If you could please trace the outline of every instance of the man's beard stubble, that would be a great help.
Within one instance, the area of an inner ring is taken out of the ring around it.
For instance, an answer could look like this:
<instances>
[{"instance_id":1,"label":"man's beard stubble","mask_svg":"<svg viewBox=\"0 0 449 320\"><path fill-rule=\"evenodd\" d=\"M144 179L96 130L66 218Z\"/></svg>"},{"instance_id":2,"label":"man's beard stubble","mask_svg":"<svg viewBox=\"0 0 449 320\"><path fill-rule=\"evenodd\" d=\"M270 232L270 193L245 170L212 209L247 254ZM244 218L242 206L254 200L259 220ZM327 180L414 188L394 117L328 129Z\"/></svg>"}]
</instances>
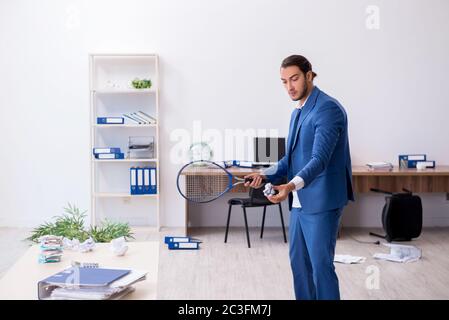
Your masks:
<instances>
[{"instance_id":1,"label":"man's beard stubble","mask_svg":"<svg viewBox=\"0 0 449 320\"><path fill-rule=\"evenodd\" d=\"M293 99L293 101L299 101L305 97L307 93L308 89L308 87L307 82L304 82L303 90L299 97L297 99Z\"/></svg>"}]
</instances>

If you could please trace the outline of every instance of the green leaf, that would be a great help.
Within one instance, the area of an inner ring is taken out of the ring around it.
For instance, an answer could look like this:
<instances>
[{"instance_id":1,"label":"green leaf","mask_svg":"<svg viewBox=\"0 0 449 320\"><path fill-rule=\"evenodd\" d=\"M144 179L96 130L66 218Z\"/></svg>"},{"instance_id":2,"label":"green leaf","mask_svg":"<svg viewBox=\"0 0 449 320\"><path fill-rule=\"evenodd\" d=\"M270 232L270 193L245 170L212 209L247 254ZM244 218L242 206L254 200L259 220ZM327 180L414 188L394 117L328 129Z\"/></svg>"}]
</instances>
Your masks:
<instances>
[{"instance_id":1,"label":"green leaf","mask_svg":"<svg viewBox=\"0 0 449 320\"><path fill-rule=\"evenodd\" d=\"M100 223L100 226L92 226L87 230L84 229L85 225L86 211L81 212L79 208L69 203L66 208L65 206L63 215L53 217L54 222L45 222L32 230L31 235L26 239L37 243L40 236L49 235L62 236L71 239L77 238L81 243L91 237L92 237L95 242L109 242L113 239L124 236L127 239L134 238L128 223L113 222L106 220Z\"/></svg>"}]
</instances>

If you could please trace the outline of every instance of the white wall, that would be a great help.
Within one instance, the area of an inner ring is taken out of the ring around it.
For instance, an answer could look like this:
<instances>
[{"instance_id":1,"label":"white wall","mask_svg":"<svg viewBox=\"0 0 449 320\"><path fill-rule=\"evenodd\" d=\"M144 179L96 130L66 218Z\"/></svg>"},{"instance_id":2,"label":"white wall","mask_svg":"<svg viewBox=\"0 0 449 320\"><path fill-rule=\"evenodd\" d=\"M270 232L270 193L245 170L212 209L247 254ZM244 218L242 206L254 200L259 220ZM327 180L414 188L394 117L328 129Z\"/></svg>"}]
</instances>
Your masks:
<instances>
[{"instance_id":1,"label":"white wall","mask_svg":"<svg viewBox=\"0 0 449 320\"><path fill-rule=\"evenodd\" d=\"M90 205L88 66L88 52L154 52L160 54L161 74L161 148L162 224L175 226L183 222L183 200L176 192L175 181L178 164L171 163L170 150L175 144L168 135L176 129L192 129L193 121L201 119L203 129L277 129L280 135L286 135L292 105L280 84L278 71L281 59L295 52L309 57L318 75L317 86L339 99L348 112L352 159L354 164L380 160L396 162L399 153L425 153L440 164L449 164L447 143L449 114L445 97L449 88L447 77L449 73L449 2L442 0L368 0L325 1L249 0L208 1L204 0L118 1L66 1L0 0L0 7L0 135L1 139L0 226L33 226L61 212L61 208L69 201L87 209ZM347 225L378 225L383 198L376 195L358 195L359 201L349 206L343 222ZM426 225L449 225L449 203L442 194L423 195ZM211 205L192 210L192 223L204 225L224 225L226 208L224 198ZM369 30L366 26L368 5L379 6L380 30ZM278 212L270 210L266 224L279 224ZM260 223L260 214L250 214L251 224ZM241 225L242 218L240 213L233 222Z\"/></svg>"}]
</instances>

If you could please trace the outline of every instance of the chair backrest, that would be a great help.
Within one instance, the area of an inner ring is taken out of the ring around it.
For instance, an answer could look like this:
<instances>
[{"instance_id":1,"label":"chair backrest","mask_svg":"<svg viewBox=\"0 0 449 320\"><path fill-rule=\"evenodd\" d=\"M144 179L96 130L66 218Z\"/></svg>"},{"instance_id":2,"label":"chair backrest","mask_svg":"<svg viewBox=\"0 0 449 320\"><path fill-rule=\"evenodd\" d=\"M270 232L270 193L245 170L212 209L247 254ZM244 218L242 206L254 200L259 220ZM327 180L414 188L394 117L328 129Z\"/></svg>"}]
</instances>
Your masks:
<instances>
[{"instance_id":1,"label":"chair backrest","mask_svg":"<svg viewBox=\"0 0 449 320\"><path fill-rule=\"evenodd\" d=\"M249 193L250 200L252 204L259 204L257 205L263 204L270 205L274 204L267 199L263 192L264 189L264 185L263 185L259 188L250 188Z\"/></svg>"}]
</instances>

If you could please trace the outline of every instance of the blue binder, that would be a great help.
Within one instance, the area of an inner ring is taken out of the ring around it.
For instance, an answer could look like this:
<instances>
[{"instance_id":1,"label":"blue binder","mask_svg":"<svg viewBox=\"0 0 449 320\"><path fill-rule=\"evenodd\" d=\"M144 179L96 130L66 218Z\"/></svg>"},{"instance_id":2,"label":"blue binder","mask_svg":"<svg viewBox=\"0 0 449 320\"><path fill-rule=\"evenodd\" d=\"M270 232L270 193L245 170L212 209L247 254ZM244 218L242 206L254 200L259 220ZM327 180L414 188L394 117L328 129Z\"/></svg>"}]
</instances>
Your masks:
<instances>
[{"instance_id":1,"label":"blue binder","mask_svg":"<svg viewBox=\"0 0 449 320\"><path fill-rule=\"evenodd\" d=\"M124 153L102 153L98 154L95 154L95 158L100 159L124 159Z\"/></svg>"},{"instance_id":2,"label":"blue binder","mask_svg":"<svg viewBox=\"0 0 449 320\"><path fill-rule=\"evenodd\" d=\"M199 242L170 242L172 243L168 243L168 249L173 250L198 250L199 248Z\"/></svg>"},{"instance_id":3,"label":"blue binder","mask_svg":"<svg viewBox=\"0 0 449 320\"><path fill-rule=\"evenodd\" d=\"M71 267L45 279L41 282L57 285L64 284L72 285L93 286L106 286L120 278L128 274L130 270L111 269L93 268L83 268L85 267L77 268Z\"/></svg>"},{"instance_id":4,"label":"blue binder","mask_svg":"<svg viewBox=\"0 0 449 320\"><path fill-rule=\"evenodd\" d=\"M198 239L189 237L179 236L181 237L171 236L165 236L164 240L165 244L167 244L177 242L179 243L184 242L202 242Z\"/></svg>"},{"instance_id":5,"label":"blue binder","mask_svg":"<svg viewBox=\"0 0 449 320\"><path fill-rule=\"evenodd\" d=\"M157 181L156 168L149 168L150 170L150 194L157 194Z\"/></svg>"},{"instance_id":6,"label":"blue binder","mask_svg":"<svg viewBox=\"0 0 449 320\"><path fill-rule=\"evenodd\" d=\"M130 167L130 194L135 195L133 194L137 194L137 175L136 168L132 167L131 169Z\"/></svg>"},{"instance_id":7,"label":"blue binder","mask_svg":"<svg viewBox=\"0 0 449 320\"><path fill-rule=\"evenodd\" d=\"M122 117L97 117L97 124L124 124L124 118Z\"/></svg>"},{"instance_id":8,"label":"blue binder","mask_svg":"<svg viewBox=\"0 0 449 320\"><path fill-rule=\"evenodd\" d=\"M150 168L146 167L144 168L143 169L143 185L144 183L143 189L143 193L145 194L149 194L151 193L150 186Z\"/></svg>"},{"instance_id":9,"label":"blue binder","mask_svg":"<svg viewBox=\"0 0 449 320\"><path fill-rule=\"evenodd\" d=\"M137 193L135 194L143 194L143 186L144 188L143 179L143 169L141 168L136 168L137 176Z\"/></svg>"},{"instance_id":10,"label":"blue binder","mask_svg":"<svg viewBox=\"0 0 449 320\"><path fill-rule=\"evenodd\" d=\"M122 150L118 147L101 147L97 148L93 148L93 152L94 156L96 154L113 153L120 153L121 151Z\"/></svg>"},{"instance_id":11,"label":"blue binder","mask_svg":"<svg viewBox=\"0 0 449 320\"><path fill-rule=\"evenodd\" d=\"M416 168L416 165L418 161L426 161L426 154L412 154L410 155L399 155L399 167L402 168Z\"/></svg>"}]
</instances>

